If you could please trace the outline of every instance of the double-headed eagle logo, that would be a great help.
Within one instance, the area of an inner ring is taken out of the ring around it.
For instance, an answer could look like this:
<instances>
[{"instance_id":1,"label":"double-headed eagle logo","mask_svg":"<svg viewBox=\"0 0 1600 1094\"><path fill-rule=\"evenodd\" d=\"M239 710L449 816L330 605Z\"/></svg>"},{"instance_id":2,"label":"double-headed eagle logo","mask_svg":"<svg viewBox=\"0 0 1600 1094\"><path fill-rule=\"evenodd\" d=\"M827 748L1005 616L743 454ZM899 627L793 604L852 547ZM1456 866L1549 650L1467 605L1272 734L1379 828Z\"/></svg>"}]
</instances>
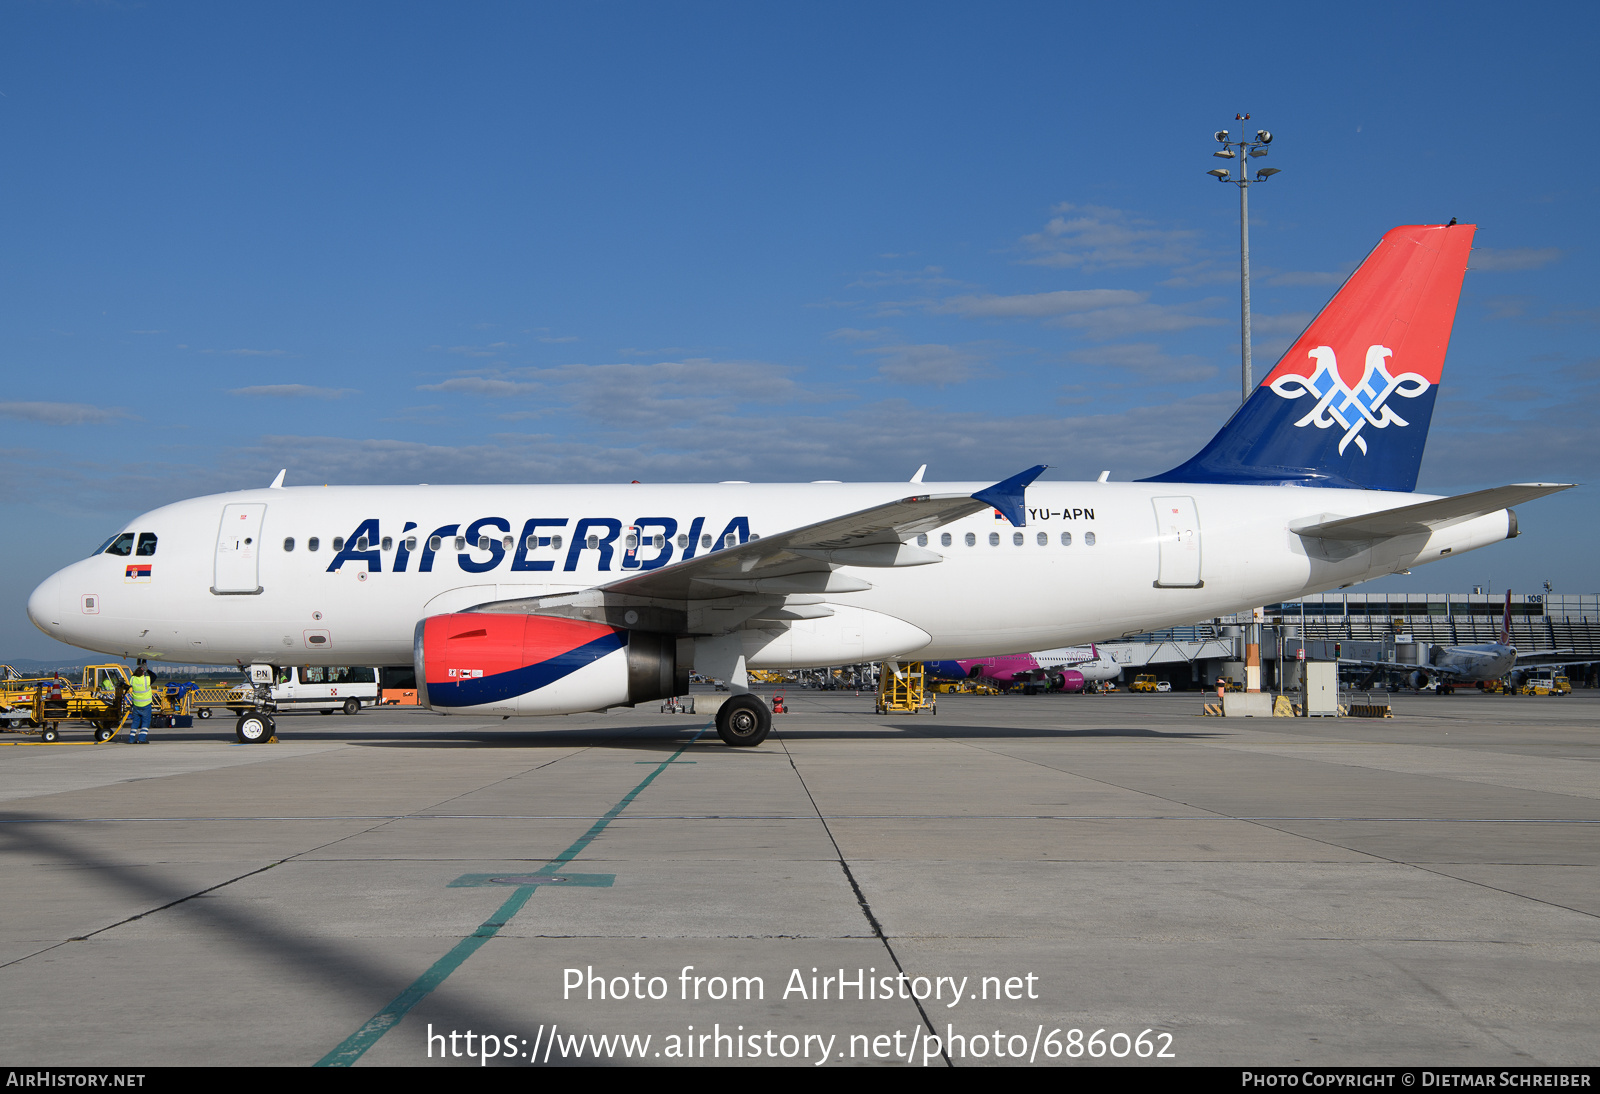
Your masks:
<instances>
[{"instance_id":1,"label":"double-headed eagle logo","mask_svg":"<svg viewBox=\"0 0 1600 1094\"><path fill-rule=\"evenodd\" d=\"M1339 374L1335 352L1330 346L1320 346L1308 352L1318 365L1311 376L1285 375L1270 383L1271 390L1285 399L1296 399L1309 394L1317 399L1316 407L1295 423L1298 428L1312 423L1322 430L1338 425L1346 431L1337 448L1340 455L1353 442L1364 455L1368 452L1366 440L1358 434L1368 425L1381 430L1392 424L1403 428L1409 424L1386 404L1391 394L1413 399L1427 391L1431 385L1425 377L1413 372L1390 375L1385 362L1393 353L1388 347L1373 344L1367 352L1363 377L1354 388L1346 386Z\"/></svg>"}]
</instances>

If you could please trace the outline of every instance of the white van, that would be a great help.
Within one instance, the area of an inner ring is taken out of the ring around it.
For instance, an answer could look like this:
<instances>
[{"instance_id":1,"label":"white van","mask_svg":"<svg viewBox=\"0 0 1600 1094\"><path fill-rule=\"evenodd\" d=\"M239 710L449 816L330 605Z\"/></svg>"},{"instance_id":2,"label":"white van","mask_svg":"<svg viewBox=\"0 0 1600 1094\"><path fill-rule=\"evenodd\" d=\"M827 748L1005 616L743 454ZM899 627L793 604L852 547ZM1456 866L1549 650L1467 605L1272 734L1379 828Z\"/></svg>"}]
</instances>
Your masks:
<instances>
[{"instance_id":1,"label":"white van","mask_svg":"<svg viewBox=\"0 0 1600 1094\"><path fill-rule=\"evenodd\" d=\"M277 711L316 710L326 715L340 709L347 715L356 714L362 706L377 704L379 696L378 671L374 667L356 666L275 666L270 698ZM241 685L232 690L242 704L229 707L237 714L248 710L249 685Z\"/></svg>"}]
</instances>

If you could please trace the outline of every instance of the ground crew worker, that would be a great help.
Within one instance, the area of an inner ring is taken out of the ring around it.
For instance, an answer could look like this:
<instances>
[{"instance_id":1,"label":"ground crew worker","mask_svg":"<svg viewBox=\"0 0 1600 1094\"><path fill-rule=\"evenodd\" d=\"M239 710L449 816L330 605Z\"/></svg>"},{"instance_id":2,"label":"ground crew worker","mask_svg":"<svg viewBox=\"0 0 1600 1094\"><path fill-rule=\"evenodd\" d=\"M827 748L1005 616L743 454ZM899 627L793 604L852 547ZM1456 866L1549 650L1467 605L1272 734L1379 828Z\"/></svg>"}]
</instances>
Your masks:
<instances>
[{"instance_id":1,"label":"ground crew worker","mask_svg":"<svg viewBox=\"0 0 1600 1094\"><path fill-rule=\"evenodd\" d=\"M148 669L141 665L135 669L129 684L129 692L132 705L128 733L128 743L148 743L148 735L151 724L153 708L153 692Z\"/></svg>"}]
</instances>

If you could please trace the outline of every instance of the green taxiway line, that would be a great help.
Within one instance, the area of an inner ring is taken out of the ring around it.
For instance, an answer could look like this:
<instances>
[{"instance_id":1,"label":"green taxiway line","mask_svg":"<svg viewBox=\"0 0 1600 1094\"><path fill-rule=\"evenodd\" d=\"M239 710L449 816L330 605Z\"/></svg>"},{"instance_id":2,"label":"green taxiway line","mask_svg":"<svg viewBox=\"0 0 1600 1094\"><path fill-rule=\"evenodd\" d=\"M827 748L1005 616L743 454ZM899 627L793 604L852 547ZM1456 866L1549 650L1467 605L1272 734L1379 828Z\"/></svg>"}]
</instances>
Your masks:
<instances>
[{"instance_id":1,"label":"green taxiway line","mask_svg":"<svg viewBox=\"0 0 1600 1094\"><path fill-rule=\"evenodd\" d=\"M316 1067L347 1067L352 1065L386 1033L516 915L528 901L537 885L518 886L503 904L469 936L463 939L361 1027L318 1061ZM534 874L551 874L580 854L651 782L710 728L709 722L670 757L656 766L645 778L599 819L575 842Z\"/></svg>"}]
</instances>

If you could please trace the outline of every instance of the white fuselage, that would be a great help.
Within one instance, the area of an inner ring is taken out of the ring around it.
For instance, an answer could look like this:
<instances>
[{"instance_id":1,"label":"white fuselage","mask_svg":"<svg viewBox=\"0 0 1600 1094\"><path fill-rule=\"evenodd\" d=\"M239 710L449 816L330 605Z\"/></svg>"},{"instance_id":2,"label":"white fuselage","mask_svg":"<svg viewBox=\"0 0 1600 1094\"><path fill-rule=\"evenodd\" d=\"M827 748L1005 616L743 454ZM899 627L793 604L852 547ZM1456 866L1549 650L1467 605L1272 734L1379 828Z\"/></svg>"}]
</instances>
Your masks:
<instances>
[{"instance_id":1,"label":"white fuselage","mask_svg":"<svg viewBox=\"0 0 1600 1094\"><path fill-rule=\"evenodd\" d=\"M126 525L127 532L157 536L156 553L141 557L98 554L68 566L42 583L29 600L29 615L46 634L77 646L113 655L220 663L408 665L419 619L483 603L594 587L627 575L623 538L634 525L647 543L630 564L647 568L685 557L678 537L695 537L688 550L700 555L732 536L769 535L918 493L971 493L987 484L795 484L307 487L251 490L187 500L151 511ZM870 583L869 589L825 596L835 616L752 627L744 643L750 668L814 665L915 654L925 659L971 657L1057 647L1182 624L1365 580L1507 538L1510 520L1504 510L1431 532L1330 549L1289 532L1289 525L1396 508L1433 495L1288 487L1039 481L1027 489L1027 527L1018 529L987 511L928 533L926 546L944 559L929 566L839 568ZM334 538L353 541L364 526L371 540L367 556L331 568ZM225 510L256 512L248 545L222 521ZM695 634L717 634L716 610L689 613ZM529 521L544 546L522 547Z\"/></svg>"}]
</instances>

